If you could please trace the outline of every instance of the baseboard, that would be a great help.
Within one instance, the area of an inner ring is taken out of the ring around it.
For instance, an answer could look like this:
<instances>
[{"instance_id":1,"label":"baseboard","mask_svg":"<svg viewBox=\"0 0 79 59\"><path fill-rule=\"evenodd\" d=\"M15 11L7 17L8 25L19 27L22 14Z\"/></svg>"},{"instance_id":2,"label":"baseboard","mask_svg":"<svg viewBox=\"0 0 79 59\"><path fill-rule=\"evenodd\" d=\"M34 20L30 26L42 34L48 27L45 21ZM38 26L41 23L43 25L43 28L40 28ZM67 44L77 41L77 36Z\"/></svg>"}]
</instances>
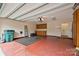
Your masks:
<instances>
[{"instance_id":1,"label":"baseboard","mask_svg":"<svg viewBox=\"0 0 79 59\"><path fill-rule=\"evenodd\" d=\"M61 38L61 36L58 36L48 35L46 36L53 37ZM71 39L72 40L74 38L66 37L68 38L62 37L65 39Z\"/></svg>"},{"instance_id":2,"label":"baseboard","mask_svg":"<svg viewBox=\"0 0 79 59\"><path fill-rule=\"evenodd\" d=\"M61 38L61 36L56 36L50 35L46 35L46 37L54 37ZM22 36L24 37L20 37L14 38L14 40L19 39L26 37L29 37L27 36ZM68 37L66 38L63 39L73 39Z\"/></svg>"},{"instance_id":3,"label":"baseboard","mask_svg":"<svg viewBox=\"0 0 79 59\"><path fill-rule=\"evenodd\" d=\"M29 37L27 36L24 36L20 37L14 38L14 40L19 39L26 37Z\"/></svg>"},{"instance_id":4,"label":"baseboard","mask_svg":"<svg viewBox=\"0 0 79 59\"><path fill-rule=\"evenodd\" d=\"M47 35L47 37L55 37L60 38L60 36L59 36Z\"/></svg>"}]
</instances>

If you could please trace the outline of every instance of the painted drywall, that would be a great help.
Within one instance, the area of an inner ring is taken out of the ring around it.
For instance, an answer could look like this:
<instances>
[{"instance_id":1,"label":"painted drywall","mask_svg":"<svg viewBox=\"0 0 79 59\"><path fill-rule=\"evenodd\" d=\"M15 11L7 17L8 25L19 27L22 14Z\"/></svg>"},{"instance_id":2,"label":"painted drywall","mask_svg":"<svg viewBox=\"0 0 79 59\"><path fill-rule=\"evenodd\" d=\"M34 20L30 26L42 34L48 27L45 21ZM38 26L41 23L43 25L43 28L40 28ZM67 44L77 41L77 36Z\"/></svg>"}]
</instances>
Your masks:
<instances>
[{"instance_id":1,"label":"painted drywall","mask_svg":"<svg viewBox=\"0 0 79 59\"><path fill-rule=\"evenodd\" d=\"M64 22L60 22L56 21L52 22L51 20L51 22L47 22L47 35L60 36L61 36L62 31L61 26L61 24L65 23ZM64 35L66 35L71 38L72 36L72 22L65 22L69 24L68 25L68 26Z\"/></svg>"},{"instance_id":2,"label":"painted drywall","mask_svg":"<svg viewBox=\"0 0 79 59\"><path fill-rule=\"evenodd\" d=\"M35 32L35 24L34 23L29 21L27 22L25 22L17 21L5 18L0 18L0 23L1 27L0 25L0 30L1 36L4 32L4 30L15 30L15 38L20 37L26 36L24 35L24 26L27 25L28 29L28 35L30 36L31 33ZM21 35L20 32L21 30L23 33Z\"/></svg>"},{"instance_id":3,"label":"painted drywall","mask_svg":"<svg viewBox=\"0 0 79 59\"><path fill-rule=\"evenodd\" d=\"M47 35L56 36L61 36L61 32L62 32L61 28L61 24L65 23L65 21L68 25L67 29L66 30L65 35L66 35L71 38L72 38L72 19L58 19L54 20L50 19L44 19L46 20L42 23L47 23ZM40 24L42 22L36 22L36 24Z\"/></svg>"},{"instance_id":4,"label":"painted drywall","mask_svg":"<svg viewBox=\"0 0 79 59\"><path fill-rule=\"evenodd\" d=\"M30 37L30 33L34 33L36 29L34 28L36 28L36 24L41 22L35 22L37 23L29 21L25 22L16 21L4 18L0 18L0 30L1 36L2 34L4 31L4 30L9 29L15 30L15 37L20 37L24 36L24 25L27 25L28 27L28 33ZM67 30L65 34L69 36L71 39L72 35L72 20L67 19L67 20L62 19L64 20L57 20L59 19L55 20L48 19L44 22L42 23L47 23L47 35L56 36L61 36L61 24L65 23L64 22L68 23L68 25ZM23 34L20 34L20 31L23 31Z\"/></svg>"}]
</instances>

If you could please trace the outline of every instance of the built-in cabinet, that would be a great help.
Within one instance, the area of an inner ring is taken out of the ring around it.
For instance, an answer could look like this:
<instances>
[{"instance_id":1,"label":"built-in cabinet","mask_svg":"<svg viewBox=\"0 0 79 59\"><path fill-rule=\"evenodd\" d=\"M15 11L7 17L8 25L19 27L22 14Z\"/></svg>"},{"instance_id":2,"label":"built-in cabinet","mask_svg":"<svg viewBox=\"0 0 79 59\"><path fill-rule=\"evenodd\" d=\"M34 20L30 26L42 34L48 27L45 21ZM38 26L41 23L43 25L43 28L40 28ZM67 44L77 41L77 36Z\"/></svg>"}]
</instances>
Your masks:
<instances>
[{"instance_id":1,"label":"built-in cabinet","mask_svg":"<svg viewBox=\"0 0 79 59\"><path fill-rule=\"evenodd\" d=\"M74 9L73 18L73 28L72 26L73 30L73 44L77 47L79 48L79 8L75 10Z\"/></svg>"},{"instance_id":2,"label":"built-in cabinet","mask_svg":"<svg viewBox=\"0 0 79 59\"><path fill-rule=\"evenodd\" d=\"M36 29L47 29L47 24L37 24L36 27Z\"/></svg>"},{"instance_id":3,"label":"built-in cabinet","mask_svg":"<svg viewBox=\"0 0 79 59\"><path fill-rule=\"evenodd\" d=\"M44 24L36 24L36 32L37 36L46 36L47 34L47 24L46 23Z\"/></svg>"}]
</instances>

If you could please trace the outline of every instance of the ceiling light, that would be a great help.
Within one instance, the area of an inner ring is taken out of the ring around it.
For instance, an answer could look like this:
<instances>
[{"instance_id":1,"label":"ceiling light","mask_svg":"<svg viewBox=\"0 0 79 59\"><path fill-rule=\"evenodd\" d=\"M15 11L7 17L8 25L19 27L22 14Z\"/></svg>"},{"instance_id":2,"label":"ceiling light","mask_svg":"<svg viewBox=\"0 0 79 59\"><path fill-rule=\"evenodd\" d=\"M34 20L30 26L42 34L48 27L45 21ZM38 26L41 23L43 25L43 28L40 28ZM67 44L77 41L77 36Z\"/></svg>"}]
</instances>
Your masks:
<instances>
[{"instance_id":1,"label":"ceiling light","mask_svg":"<svg viewBox=\"0 0 79 59\"><path fill-rule=\"evenodd\" d=\"M43 17L39 17L39 21L42 22L44 21L44 18Z\"/></svg>"}]
</instances>

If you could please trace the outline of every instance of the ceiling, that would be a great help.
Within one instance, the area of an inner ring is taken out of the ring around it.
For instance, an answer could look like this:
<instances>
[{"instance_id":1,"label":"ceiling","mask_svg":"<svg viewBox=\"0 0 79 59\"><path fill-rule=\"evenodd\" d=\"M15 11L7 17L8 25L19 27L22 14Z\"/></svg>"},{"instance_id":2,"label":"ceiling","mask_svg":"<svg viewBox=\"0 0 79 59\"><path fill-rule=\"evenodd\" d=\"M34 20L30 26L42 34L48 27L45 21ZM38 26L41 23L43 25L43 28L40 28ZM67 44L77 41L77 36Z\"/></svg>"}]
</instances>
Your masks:
<instances>
[{"instance_id":1,"label":"ceiling","mask_svg":"<svg viewBox=\"0 0 79 59\"><path fill-rule=\"evenodd\" d=\"M53 19L51 18L56 17L58 19L71 19L72 17L73 9L72 11L73 4L71 3L0 3L0 17L10 18L10 19L22 21L27 21L25 20L34 21L38 21L39 16L40 17L49 18Z\"/></svg>"}]
</instances>

